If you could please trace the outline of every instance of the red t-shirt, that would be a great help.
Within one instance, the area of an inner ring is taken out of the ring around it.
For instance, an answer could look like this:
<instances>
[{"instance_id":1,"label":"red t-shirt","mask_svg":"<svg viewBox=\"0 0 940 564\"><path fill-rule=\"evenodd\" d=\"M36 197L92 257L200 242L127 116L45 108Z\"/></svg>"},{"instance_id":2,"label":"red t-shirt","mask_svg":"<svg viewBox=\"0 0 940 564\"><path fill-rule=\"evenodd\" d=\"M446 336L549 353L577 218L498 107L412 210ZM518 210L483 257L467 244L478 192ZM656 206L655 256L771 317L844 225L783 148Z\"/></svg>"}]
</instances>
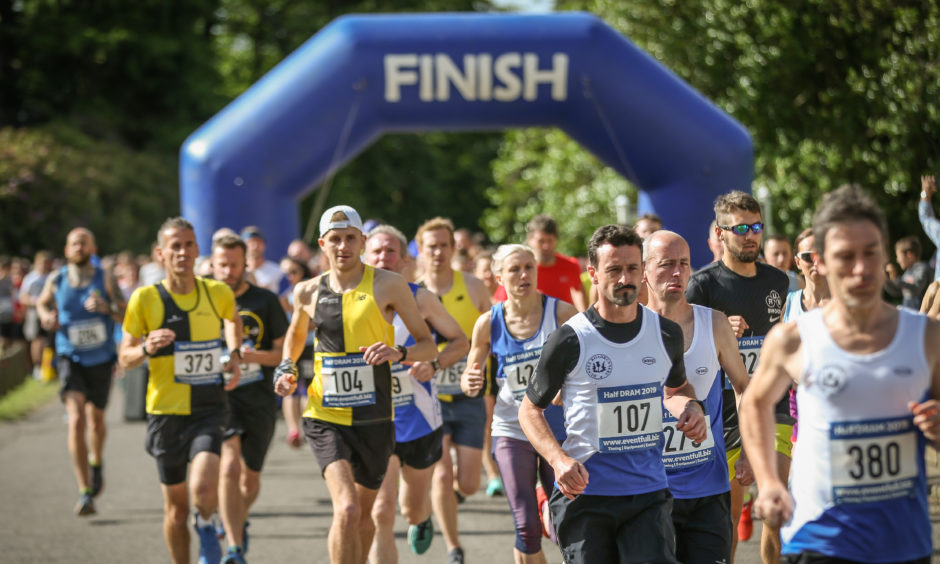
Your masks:
<instances>
[{"instance_id":1,"label":"red t-shirt","mask_svg":"<svg viewBox=\"0 0 940 564\"><path fill-rule=\"evenodd\" d=\"M572 304L571 291L574 287L580 291L583 287L580 279L581 271L578 260L555 252L555 263L550 266L538 265L538 277L537 290L543 294L562 300ZM508 298L505 289L500 284L493 297L499 301L504 301Z\"/></svg>"}]
</instances>

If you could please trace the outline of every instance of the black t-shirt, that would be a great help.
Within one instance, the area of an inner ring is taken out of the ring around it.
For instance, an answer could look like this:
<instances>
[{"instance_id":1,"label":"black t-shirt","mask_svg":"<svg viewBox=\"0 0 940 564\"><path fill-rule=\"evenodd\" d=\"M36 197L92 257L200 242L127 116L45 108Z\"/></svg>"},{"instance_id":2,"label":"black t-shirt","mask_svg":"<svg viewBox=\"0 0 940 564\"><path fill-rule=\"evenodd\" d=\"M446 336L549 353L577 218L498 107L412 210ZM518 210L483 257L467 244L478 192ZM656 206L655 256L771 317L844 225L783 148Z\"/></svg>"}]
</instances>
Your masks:
<instances>
[{"instance_id":1,"label":"black t-shirt","mask_svg":"<svg viewBox=\"0 0 940 564\"><path fill-rule=\"evenodd\" d=\"M547 408L551 401L562 387L566 377L575 367L580 355L580 344L574 329L567 325L562 325L550 335L544 344L535 374L527 389L526 394L535 405L541 408ZM665 386L675 388L682 386L687 381L684 365L684 343L682 331L678 324L660 316L660 324L662 340L672 364ZM615 323L604 320L592 305L583 313L605 339L617 343L627 343L637 336L641 328L643 316L639 308L635 320L627 323Z\"/></svg>"},{"instance_id":2,"label":"black t-shirt","mask_svg":"<svg viewBox=\"0 0 940 564\"><path fill-rule=\"evenodd\" d=\"M243 346L261 350L271 350L273 342L285 335L288 325L286 315L276 295L267 289L250 284L248 289L240 296L236 296L236 304L243 326ZM241 399L247 399L252 396L268 399L274 396L273 385L274 366L261 366L263 379L257 382L239 387L229 393L236 394Z\"/></svg>"},{"instance_id":3,"label":"black t-shirt","mask_svg":"<svg viewBox=\"0 0 940 564\"><path fill-rule=\"evenodd\" d=\"M686 293L687 300L692 303L712 308L730 316L742 316L750 328L744 331L744 337L763 337L770 331L771 327L780 321L784 302L788 291L789 279L786 273L772 266L758 262L755 276L748 277L737 274L719 260L704 267L692 275ZM726 448L730 449L740 447L740 438L734 393L726 381L724 393L724 402L723 414ZM794 421L789 414L788 399L785 395L775 408L777 423L793 425Z\"/></svg>"}]
</instances>

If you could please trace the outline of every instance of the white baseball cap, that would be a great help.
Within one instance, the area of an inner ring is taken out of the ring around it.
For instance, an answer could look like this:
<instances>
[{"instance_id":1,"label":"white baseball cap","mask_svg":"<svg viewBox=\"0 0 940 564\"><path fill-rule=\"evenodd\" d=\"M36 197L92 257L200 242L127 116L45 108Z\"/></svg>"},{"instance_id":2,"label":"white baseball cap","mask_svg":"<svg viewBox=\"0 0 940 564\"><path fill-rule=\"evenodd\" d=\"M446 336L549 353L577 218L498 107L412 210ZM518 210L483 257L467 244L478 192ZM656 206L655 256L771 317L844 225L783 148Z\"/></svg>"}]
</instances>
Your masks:
<instances>
[{"instance_id":1,"label":"white baseball cap","mask_svg":"<svg viewBox=\"0 0 940 564\"><path fill-rule=\"evenodd\" d=\"M362 233L364 233L363 223L357 211L353 208L347 205L339 205L327 209L321 216L319 224L320 238L330 230L351 227L358 229ZM334 221L331 219L338 213L345 215L345 220L341 219Z\"/></svg>"}]
</instances>

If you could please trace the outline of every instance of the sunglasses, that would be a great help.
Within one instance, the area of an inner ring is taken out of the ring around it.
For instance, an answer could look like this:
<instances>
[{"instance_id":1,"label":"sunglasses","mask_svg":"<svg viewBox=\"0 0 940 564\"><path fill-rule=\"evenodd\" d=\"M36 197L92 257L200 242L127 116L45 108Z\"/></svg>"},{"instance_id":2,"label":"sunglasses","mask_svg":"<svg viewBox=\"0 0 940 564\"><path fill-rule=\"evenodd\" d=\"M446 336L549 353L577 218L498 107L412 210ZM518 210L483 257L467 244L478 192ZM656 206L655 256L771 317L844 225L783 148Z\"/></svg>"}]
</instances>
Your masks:
<instances>
[{"instance_id":1,"label":"sunglasses","mask_svg":"<svg viewBox=\"0 0 940 564\"><path fill-rule=\"evenodd\" d=\"M804 262L808 263L812 262L813 251L804 251L796 253L796 257L800 260Z\"/></svg>"},{"instance_id":2,"label":"sunglasses","mask_svg":"<svg viewBox=\"0 0 940 564\"><path fill-rule=\"evenodd\" d=\"M740 236L746 235L749 230L756 235L762 233L764 227L762 222L758 222L751 224L738 224L733 226L721 225L717 226L723 230L728 231Z\"/></svg>"}]
</instances>

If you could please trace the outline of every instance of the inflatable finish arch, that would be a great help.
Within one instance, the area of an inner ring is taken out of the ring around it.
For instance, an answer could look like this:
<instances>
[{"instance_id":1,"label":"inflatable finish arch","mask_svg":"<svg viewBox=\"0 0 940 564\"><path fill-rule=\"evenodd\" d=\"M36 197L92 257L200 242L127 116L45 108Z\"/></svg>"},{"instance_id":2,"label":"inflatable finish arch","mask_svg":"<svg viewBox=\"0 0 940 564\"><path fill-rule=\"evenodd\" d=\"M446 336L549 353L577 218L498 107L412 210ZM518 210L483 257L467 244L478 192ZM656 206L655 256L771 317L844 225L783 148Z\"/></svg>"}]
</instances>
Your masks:
<instances>
[{"instance_id":1,"label":"inflatable finish arch","mask_svg":"<svg viewBox=\"0 0 940 564\"><path fill-rule=\"evenodd\" d=\"M686 236L693 248L693 265L712 260L704 243L714 197L731 189L749 190L753 172L751 139L743 127L597 17L582 12L541 15L467 14L345 16L330 23L188 138L181 149L180 171L182 214L194 223L200 248L206 254L214 229L225 225L236 229L255 223L264 231L273 257L298 235L297 201L383 133L440 130L485 130L537 126L557 126L641 189L640 212L653 211L662 216L666 226Z\"/></svg>"}]
</instances>

